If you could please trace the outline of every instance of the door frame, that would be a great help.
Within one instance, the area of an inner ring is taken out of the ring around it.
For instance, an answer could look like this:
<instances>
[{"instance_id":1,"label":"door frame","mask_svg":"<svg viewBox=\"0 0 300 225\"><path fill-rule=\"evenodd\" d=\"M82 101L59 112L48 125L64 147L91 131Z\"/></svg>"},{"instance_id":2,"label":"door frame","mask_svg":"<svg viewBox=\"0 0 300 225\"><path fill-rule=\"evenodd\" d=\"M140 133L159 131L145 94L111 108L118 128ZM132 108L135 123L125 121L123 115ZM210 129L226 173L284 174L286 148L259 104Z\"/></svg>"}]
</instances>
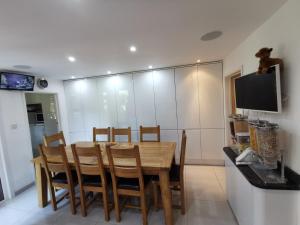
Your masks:
<instances>
[{"instance_id":1,"label":"door frame","mask_svg":"<svg viewBox=\"0 0 300 225\"><path fill-rule=\"evenodd\" d=\"M59 106L59 102L58 93L52 92L25 92L24 95L24 105L26 113L26 117L28 117L27 109L26 94L33 94L54 95L55 102L56 112L58 127L58 132L62 130L61 113ZM30 141L31 139L31 135L29 127L29 120L27 126L28 124L29 135ZM31 149L32 147L32 142L31 144Z\"/></svg>"},{"instance_id":2,"label":"door frame","mask_svg":"<svg viewBox=\"0 0 300 225\"><path fill-rule=\"evenodd\" d=\"M225 122L225 144L228 145L230 144L231 137L230 132L229 122L226 120L231 114L236 113L235 100L234 88L232 84L235 79L243 75L243 67L241 66L240 68L233 72L228 75L224 76L224 102ZM234 101L234 105L233 103Z\"/></svg>"}]
</instances>

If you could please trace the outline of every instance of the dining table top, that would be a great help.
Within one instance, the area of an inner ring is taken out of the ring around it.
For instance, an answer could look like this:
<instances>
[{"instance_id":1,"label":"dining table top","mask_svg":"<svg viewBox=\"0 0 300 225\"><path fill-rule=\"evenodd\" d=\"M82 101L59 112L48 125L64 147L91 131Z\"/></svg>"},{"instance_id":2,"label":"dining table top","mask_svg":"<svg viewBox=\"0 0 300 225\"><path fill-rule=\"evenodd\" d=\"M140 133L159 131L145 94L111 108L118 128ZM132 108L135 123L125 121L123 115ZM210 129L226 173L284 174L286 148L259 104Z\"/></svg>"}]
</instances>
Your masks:
<instances>
[{"instance_id":1,"label":"dining table top","mask_svg":"<svg viewBox=\"0 0 300 225\"><path fill-rule=\"evenodd\" d=\"M105 148L106 144L114 144L114 148L130 148L134 146L134 145L138 145L140 154L141 161L141 165L143 169L170 169L175 156L176 142L139 142L135 143L115 142L116 143L108 142L99 142L86 141L82 142L75 142L76 146L83 147L91 147L95 145L95 144L99 144L100 146L104 166L108 168L109 164L108 159ZM66 150L68 161L71 165L74 165L74 161L72 152L70 144L65 147ZM126 160L119 159L123 161L117 162L115 163L120 164L127 166L130 166L134 164L134 162L130 160L124 161ZM90 158L91 157L84 159L83 163L93 164L93 159L96 164L96 159ZM41 163L42 161L40 156L33 159L33 163Z\"/></svg>"}]
</instances>

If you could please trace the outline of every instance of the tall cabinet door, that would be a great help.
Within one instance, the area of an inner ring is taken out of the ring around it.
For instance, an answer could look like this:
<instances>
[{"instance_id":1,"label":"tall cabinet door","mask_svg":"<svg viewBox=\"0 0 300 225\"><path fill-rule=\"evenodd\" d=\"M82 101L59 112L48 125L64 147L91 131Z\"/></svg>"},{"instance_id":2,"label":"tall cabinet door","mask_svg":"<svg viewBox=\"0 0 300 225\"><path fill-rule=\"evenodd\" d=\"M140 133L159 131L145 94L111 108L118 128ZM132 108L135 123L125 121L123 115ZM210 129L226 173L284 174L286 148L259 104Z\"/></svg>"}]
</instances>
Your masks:
<instances>
[{"instance_id":1,"label":"tall cabinet door","mask_svg":"<svg viewBox=\"0 0 300 225\"><path fill-rule=\"evenodd\" d=\"M97 81L96 77L91 79L87 79L81 80L82 84L81 85L82 91L81 89L82 106L84 127L86 136L86 140L92 140L92 131L93 127L98 127L100 123L99 112L100 111L98 101L99 103L99 97L97 87Z\"/></svg>"},{"instance_id":2,"label":"tall cabinet door","mask_svg":"<svg viewBox=\"0 0 300 225\"><path fill-rule=\"evenodd\" d=\"M82 103L82 92L83 80L77 80L73 81L65 81L64 83L66 102L67 106L68 116L69 134L71 143L73 143L77 141L85 140L84 118L84 113Z\"/></svg>"},{"instance_id":3,"label":"tall cabinet door","mask_svg":"<svg viewBox=\"0 0 300 225\"><path fill-rule=\"evenodd\" d=\"M136 124L135 109L134 98L133 81L132 74L128 74L128 75L117 76L115 77L116 81L115 92L116 96L117 108L118 127L121 128L126 128L130 126L132 130L136 130L137 129Z\"/></svg>"},{"instance_id":4,"label":"tall cabinet door","mask_svg":"<svg viewBox=\"0 0 300 225\"><path fill-rule=\"evenodd\" d=\"M201 128L224 128L224 115L223 92L223 87L222 66L221 62L216 64L200 65L198 67L198 82L199 92L200 114L200 120Z\"/></svg>"},{"instance_id":5,"label":"tall cabinet door","mask_svg":"<svg viewBox=\"0 0 300 225\"><path fill-rule=\"evenodd\" d=\"M198 93L197 70L197 66L192 66L194 67L176 68L175 71L176 93L177 106L178 124L178 129L199 129L200 127L199 106Z\"/></svg>"},{"instance_id":6,"label":"tall cabinet door","mask_svg":"<svg viewBox=\"0 0 300 225\"><path fill-rule=\"evenodd\" d=\"M153 73L154 82L155 104L157 124L159 124L162 129L177 129L176 103L174 73L174 69L165 70L155 71Z\"/></svg>"},{"instance_id":7,"label":"tall cabinet door","mask_svg":"<svg viewBox=\"0 0 300 225\"><path fill-rule=\"evenodd\" d=\"M186 129L187 137L186 162L189 163L198 163L201 159L201 155L200 128L199 106L198 95L197 70L197 66L192 66L194 67L176 68L175 72L176 94L177 108L179 143L180 147L181 139L180 141L182 129Z\"/></svg>"},{"instance_id":8,"label":"tall cabinet door","mask_svg":"<svg viewBox=\"0 0 300 225\"><path fill-rule=\"evenodd\" d=\"M153 72L145 72L143 73L137 73L133 75L134 84L135 100L135 106L137 121L137 126L139 127L140 125L145 126L155 126L156 124L155 109L154 98L153 77Z\"/></svg>"},{"instance_id":9,"label":"tall cabinet door","mask_svg":"<svg viewBox=\"0 0 300 225\"><path fill-rule=\"evenodd\" d=\"M202 159L205 161L218 163L221 160L223 160L223 154L222 149L224 145L224 120L223 87L222 66L221 62L216 64L200 65L198 67L198 79L199 93L200 113L201 135Z\"/></svg>"},{"instance_id":10,"label":"tall cabinet door","mask_svg":"<svg viewBox=\"0 0 300 225\"><path fill-rule=\"evenodd\" d=\"M115 92L115 87L117 82L114 76L110 77L102 77L97 79L98 94L99 114L99 127L105 128L106 127L118 127L117 118L117 106Z\"/></svg>"}]
</instances>

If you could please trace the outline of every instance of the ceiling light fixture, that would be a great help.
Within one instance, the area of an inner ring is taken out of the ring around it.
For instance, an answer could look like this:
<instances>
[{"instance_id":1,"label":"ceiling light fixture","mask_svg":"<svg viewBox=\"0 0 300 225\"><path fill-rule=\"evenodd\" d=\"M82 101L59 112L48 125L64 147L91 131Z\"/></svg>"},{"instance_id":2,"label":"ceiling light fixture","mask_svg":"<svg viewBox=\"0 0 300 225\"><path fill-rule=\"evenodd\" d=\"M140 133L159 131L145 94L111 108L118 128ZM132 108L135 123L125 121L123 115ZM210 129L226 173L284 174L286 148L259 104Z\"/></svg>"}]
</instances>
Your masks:
<instances>
[{"instance_id":1,"label":"ceiling light fixture","mask_svg":"<svg viewBox=\"0 0 300 225\"><path fill-rule=\"evenodd\" d=\"M151 65L149 65L148 68L151 69L154 67Z\"/></svg>"},{"instance_id":2,"label":"ceiling light fixture","mask_svg":"<svg viewBox=\"0 0 300 225\"><path fill-rule=\"evenodd\" d=\"M136 52L137 50L138 49L134 46L130 46L130 51L132 52Z\"/></svg>"},{"instance_id":3,"label":"ceiling light fixture","mask_svg":"<svg viewBox=\"0 0 300 225\"><path fill-rule=\"evenodd\" d=\"M200 63L202 61L199 59L198 58L197 63Z\"/></svg>"},{"instance_id":4,"label":"ceiling light fixture","mask_svg":"<svg viewBox=\"0 0 300 225\"><path fill-rule=\"evenodd\" d=\"M202 41L211 41L216 39L220 37L223 33L224 32L220 31L216 30L216 31L209 32L203 35L201 38Z\"/></svg>"},{"instance_id":5,"label":"ceiling light fixture","mask_svg":"<svg viewBox=\"0 0 300 225\"><path fill-rule=\"evenodd\" d=\"M28 65L14 65L13 67L17 69L31 69L32 67Z\"/></svg>"},{"instance_id":6,"label":"ceiling light fixture","mask_svg":"<svg viewBox=\"0 0 300 225\"><path fill-rule=\"evenodd\" d=\"M108 69L107 74L111 74L111 71L109 70Z\"/></svg>"},{"instance_id":7,"label":"ceiling light fixture","mask_svg":"<svg viewBox=\"0 0 300 225\"><path fill-rule=\"evenodd\" d=\"M70 62L75 62L76 60L76 58L72 56L69 56L68 59Z\"/></svg>"}]
</instances>

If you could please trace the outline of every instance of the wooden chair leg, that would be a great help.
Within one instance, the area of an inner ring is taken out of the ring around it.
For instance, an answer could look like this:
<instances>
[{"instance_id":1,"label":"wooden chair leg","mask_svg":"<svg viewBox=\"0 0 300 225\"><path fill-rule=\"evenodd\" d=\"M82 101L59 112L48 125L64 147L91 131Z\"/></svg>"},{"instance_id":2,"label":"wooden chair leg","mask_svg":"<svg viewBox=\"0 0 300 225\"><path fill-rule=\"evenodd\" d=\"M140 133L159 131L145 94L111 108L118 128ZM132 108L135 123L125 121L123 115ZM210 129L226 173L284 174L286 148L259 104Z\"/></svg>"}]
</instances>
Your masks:
<instances>
[{"instance_id":1,"label":"wooden chair leg","mask_svg":"<svg viewBox=\"0 0 300 225\"><path fill-rule=\"evenodd\" d=\"M80 195L81 209L81 213L83 217L86 217L87 216L86 205L85 191L80 188Z\"/></svg>"},{"instance_id":2,"label":"wooden chair leg","mask_svg":"<svg viewBox=\"0 0 300 225\"><path fill-rule=\"evenodd\" d=\"M181 214L184 215L186 210L185 205L185 195L184 186L182 183L180 186L180 191L181 205Z\"/></svg>"},{"instance_id":3,"label":"wooden chair leg","mask_svg":"<svg viewBox=\"0 0 300 225\"><path fill-rule=\"evenodd\" d=\"M54 187L49 184L49 188L51 197L51 204L54 211L58 210L57 209L57 205L55 193Z\"/></svg>"},{"instance_id":4,"label":"wooden chair leg","mask_svg":"<svg viewBox=\"0 0 300 225\"><path fill-rule=\"evenodd\" d=\"M110 220L109 210L108 195L107 191L105 191L102 193L103 197L104 212L105 214L105 220L108 221Z\"/></svg>"},{"instance_id":5,"label":"wooden chair leg","mask_svg":"<svg viewBox=\"0 0 300 225\"><path fill-rule=\"evenodd\" d=\"M141 196L141 208L143 221L143 225L147 225L148 223L147 217L147 213L146 198L145 194L144 192Z\"/></svg>"},{"instance_id":6,"label":"wooden chair leg","mask_svg":"<svg viewBox=\"0 0 300 225\"><path fill-rule=\"evenodd\" d=\"M116 217L116 221L119 222L121 221L120 211L119 198L118 193L117 195L117 190L113 190L114 200L115 209Z\"/></svg>"},{"instance_id":7,"label":"wooden chair leg","mask_svg":"<svg viewBox=\"0 0 300 225\"><path fill-rule=\"evenodd\" d=\"M158 197L159 199L158 194L159 189L158 191L158 186L154 181L153 186L153 193L154 203L154 207L155 211L158 211L158 207L159 209L158 204Z\"/></svg>"},{"instance_id":8,"label":"wooden chair leg","mask_svg":"<svg viewBox=\"0 0 300 225\"><path fill-rule=\"evenodd\" d=\"M71 211L73 215L76 214L76 205L75 194L74 187L69 187L70 204L71 210Z\"/></svg>"}]
</instances>

